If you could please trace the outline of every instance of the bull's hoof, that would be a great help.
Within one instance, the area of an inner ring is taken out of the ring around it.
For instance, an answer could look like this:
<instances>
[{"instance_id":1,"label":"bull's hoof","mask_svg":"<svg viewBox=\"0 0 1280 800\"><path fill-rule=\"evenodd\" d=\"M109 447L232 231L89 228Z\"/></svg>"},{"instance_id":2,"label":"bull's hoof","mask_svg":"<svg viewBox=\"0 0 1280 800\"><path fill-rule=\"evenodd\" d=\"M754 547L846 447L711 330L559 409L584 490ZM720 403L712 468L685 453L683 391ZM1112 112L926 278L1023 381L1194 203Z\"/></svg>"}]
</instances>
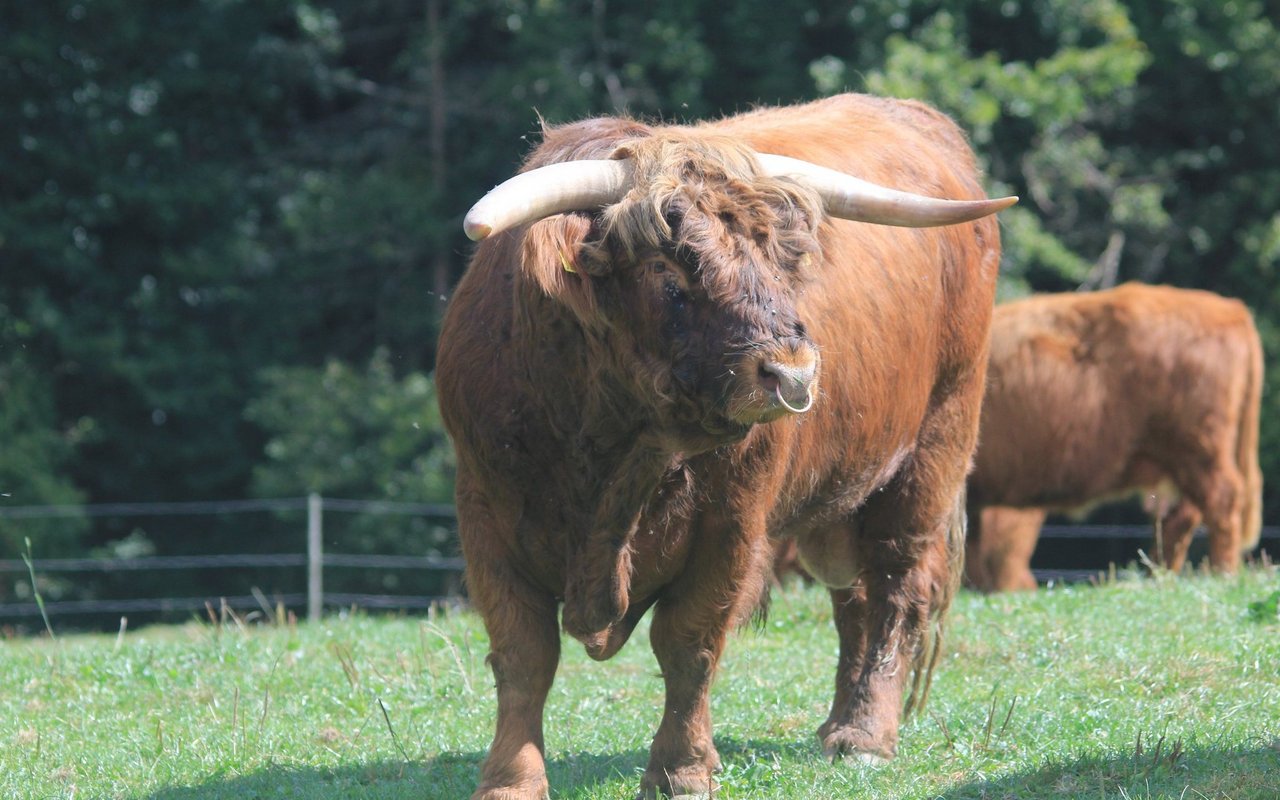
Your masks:
<instances>
[{"instance_id":1,"label":"bull's hoof","mask_svg":"<svg viewBox=\"0 0 1280 800\"><path fill-rule=\"evenodd\" d=\"M833 727L829 729L825 726L819 732L824 755L828 759L833 762L844 760L852 763L870 766L879 766L887 763L896 756L896 741L885 741L883 737L876 737L863 728L853 727Z\"/></svg>"},{"instance_id":2,"label":"bull's hoof","mask_svg":"<svg viewBox=\"0 0 1280 800\"><path fill-rule=\"evenodd\" d=\"M698 763L657 771L651 766L643 776L640 791L635 800L657 800L662 797L671 800L706 800L717 795L719 785L712 774L720 769L719 755L712 750L707 756L704 763Z\"/></svg>"},{"instance_id":3,"label":"bull's hoof","mask_svg":"<svg viewBox=\"0 0 1280 800\"><path fill-rule=\"evenodd\" d=\"M493 787L481 785L472 795L471 800L549 800L549 786L545 778L540 781L533 781L517 786L507 786Z\"/></svg>"}]
</instances>

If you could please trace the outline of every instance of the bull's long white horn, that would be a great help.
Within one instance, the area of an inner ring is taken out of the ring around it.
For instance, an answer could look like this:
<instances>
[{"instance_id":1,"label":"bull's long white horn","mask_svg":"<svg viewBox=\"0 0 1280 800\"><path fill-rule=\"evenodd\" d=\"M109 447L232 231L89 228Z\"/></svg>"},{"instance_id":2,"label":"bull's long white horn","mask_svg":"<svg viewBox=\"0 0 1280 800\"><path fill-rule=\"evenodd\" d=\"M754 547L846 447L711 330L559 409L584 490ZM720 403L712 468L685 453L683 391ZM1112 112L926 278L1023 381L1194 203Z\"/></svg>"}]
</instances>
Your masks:
<instances>
[{"instance_id":1,"label":"bull's long white horn","mask_svg":"<svg viewBox=\"0 0 1280 800\"><path fill-rule=\"evenodd\" d=\"M591 209L618 202L630 187L634 170L629 160L581 160L551 164L516 175L491 190L470 209L464 220L464 229L468 237L475 241L521 224L566 211Z\"/></svg>"},{"instance_id":2,"label":"bull's long white horn","mask_svg":"<svg viewBox=\"0 0 1280 800\"><path fill-rule=\"evenodd\" d=\"M767 175L794 177L812 187L823 199L826 212L836 218L903 227L927 227L948 225L971 221L1008 208L1019 200L1016 196L995 199L967 200L939 199L892 189L831 169L799 159L769 154L759 154L758 158Z\"/></svg>"}]
</instances>

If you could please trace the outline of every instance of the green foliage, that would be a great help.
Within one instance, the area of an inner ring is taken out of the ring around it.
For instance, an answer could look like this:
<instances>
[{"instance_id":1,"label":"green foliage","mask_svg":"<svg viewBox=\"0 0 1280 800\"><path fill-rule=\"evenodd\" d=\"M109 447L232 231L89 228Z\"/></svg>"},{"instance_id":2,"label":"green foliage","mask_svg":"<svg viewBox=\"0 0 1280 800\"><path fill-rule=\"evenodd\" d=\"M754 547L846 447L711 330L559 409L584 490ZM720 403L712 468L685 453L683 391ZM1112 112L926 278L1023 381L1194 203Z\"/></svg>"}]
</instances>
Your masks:
<instances>
[{"instance_id":1,"label":"green foliage","mask_svg":"<svg viewBox=\"0 0 1280 800\"><path fill-rule=\"evenodd\" d=\"M0 303L29 330L33 367L49 381L56 429L92 429L62 472L91 498L125 500L223 496L243 491L254 436L239 420L250 364L262 351L245 319L263 315L245 291L252 265L240 259L243 233L260 219L268 170L261 158L298 118L296 106L280 101L290 91L305 93L308 81L275 31L289 29L290 3L154 2L55 2L7 5L0 61L0 102L11 125L0 146L7 177L0 190L0 251L10 268L0 289Z\"/></svg>"},{"instance_id":2,"label":"green foliage","mask_svg":"<svg viewBox=\"0 0 1280 800\"><path fill-rule=\"evenodd\" d=\"M380 349L362 372L332 360L321 371L303 367L267 369L263 374L263 392L246 410L247 416L270 435L264 450L268 460L255 471L255 490L264 497L295 496L311 492L340 497L372 497L415 502L448 502L452 496L452 453L443 433L432 380L417 372L399 378L394 374L388 354Z\"/></svg>"},{"instance_id":3,"label":"green foliage","mask_svg":"<svg viewBox=\"0 0 1280 800\"><path fill-rule=\"evenodd\" d=\"M999 21L991 20L991 4L959 2L930 16L908 34L896 33L887 39L884 66L870 70L865 85L875 93L923 99L950 113L969 131L978 150L987 157L992 179L1000 186L1026 186L1024 207L1006 223L1004 273L1013 284L1037 288L1078 285L1089 280L1090 260L1107 246L1109 230L1101 226L1081 227L1080 219L1102 215L1121 198L1126 211L1114 224L1145 228L1160 223L1160 191L1149 185L1136 195L1147 202L1136 203L1123 160L1102 145L1100 130L1128 109L1138 77L1151 59L1121 4L1107 0L1098 2L1003 3ZM994 41L987 26L1015 23L1034 26L1032 41Z\"/></svg>"},{"instance_id":4,"label":"green foliage","mask_svg":"<svg viewBox=\"0 0 1280 800\"><path fill-rule=\"evenodd\" d=\"M247 407L246 415L269 433L264 452L268 460L254 471L254 491L266 497L295 496L312 492L333 498L372 498L403 502L447 503L452 501L454 467L453 452L443 431L432 381L420 372L396 377L387 352L379 349L362 372L334 360L319 370L302 367L267 369L263 374L263 393ZM325 514L326 548L331 552L455 556L459 549L451 520L415 515L391 516L347 515ZM434 596L456 590L455 576L421 570L355 572L347 570L325 577L330 590L366 592L377 586L385 592Z\"/></svg>"},{"instance_id":5,"label":"green foliage","mask_svg":"<svg viewBox=\"0 0 1280 800\"><path fill-rule=\"evenodd\" d=\"M1261 600L1250 602L1248 608L1250 618L1256 622L1271 623L1280 622L1280 590L1276 590Z\"/></svg>"},{"instance_id":6,"label":"green foliage","mask_svg":"<svg viewBox=\"0 0 1280 800\"><path fill-rule=\"evenodd\" d=\"M36 371L30 358L18 349L0 350L0 441L3 454L0 458L0 507L39 505L73 505L82 501L82 495L66 476L65 471L75 443L89 433L83 424L68 430L59 430L53 411L50 382ZM12 520L0 516L0 558L13 559L22 549L23 540L34 537L43 556L68 555L76 551L87 528L85 518L75 514L53 518ZM0 586L0 599L6 595L8 587Z\"/></svg>"}]
</instances>

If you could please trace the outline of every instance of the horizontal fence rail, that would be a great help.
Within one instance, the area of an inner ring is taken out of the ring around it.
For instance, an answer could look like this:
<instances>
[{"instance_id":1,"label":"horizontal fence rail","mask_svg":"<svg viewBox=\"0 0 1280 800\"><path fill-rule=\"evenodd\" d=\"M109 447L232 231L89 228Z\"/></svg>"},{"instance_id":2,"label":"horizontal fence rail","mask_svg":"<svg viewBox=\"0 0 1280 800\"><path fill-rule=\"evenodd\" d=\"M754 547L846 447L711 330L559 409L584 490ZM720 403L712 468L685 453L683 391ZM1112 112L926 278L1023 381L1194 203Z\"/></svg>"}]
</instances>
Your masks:
<instances>
[{"instance_id":1,"label":"horizontal fence rail","mask_svg":"<svg viewBox=\"0 0 1280 800\"><path fill-rule=\"evenodd\" d=\"M153 612L197 612L211 609L215 614L223 606L234 609L263 608L264 599L268 610L273 610L277 604L287 608L304 606L307 596L298 592L260 597L251 595L211 598L200 597L184 598L156 598L121 600L63 601L45 601L44 606L47 614L119 614ZM348 593L328 593L324 599L326 606L340 608L421 609L461 602L457 596L406 596ZM0 617L37 617L41 614L38 604L32 602L0 605Z\"/></svg>"},{"instance_id":2,"label":"horizontal fence rail","mask_svg":"<svg viewBox=\"0 0 1280 800\"><path fill-rule=\"evenodd\" d=\"M213 515L258 512L305 511L307 540L306 553L189 555L118 558L80 558L26 559L0 559L0 574L102 573L208 569L305 568L307 572L307 592L263 595L256 591L253 595L84 600L45 600L43 613L50 615L120 614L154 612L196 612L224 607L236 609L259 608L273 614L272 607L306 607L309 618L316 619L326 607L398 608L419 609L460 601L457 596L324 592L323 571L328 568L352 568L382 570L433 570L457 573L463 570L463 560L458 557L325 553L323 549L323 512L338 512L414 516L453 521L457 515L453 505L310 497L165 503L111 503L70 506L22 506L0 507L0 519ZM38 617L42 610L38 602L0 603L0 619Z\"/></svg>"},{"instance_id":3,"label":"horizontal fence rail","mask_svg":"<svg viewBox=\"0 0 1280 800\"><path fill-rule=\"evenodd\" d=\"M307 593L264 594L211 597L150 598L99 600L47 600L43 611L49 615L119 614L157 612L197 612L220 608L273 610L268 607L307 608L309 618L318 618L323 608L419 609L460 601L457 596L435 596L324 592L323 569L333 568L437 570L457 573L463 571L463 559L455 557L323 553L323 511L417 516L454 521L457 513L452 505L311 497L164 503L112 503L71 506L0 506L0 519L207 515L258 512L302 511L307 513L307 553L298 553L38 559L0 559L0 574L97 573L240 568L306 568L309 577ZM1152 525L1049 525L1041 527L1040 539L1107 540L1152 538ZM1109 569L1035 569L1039 582L1072 582L1096 580L1109 574ZM0 619L38 617L42 610L37 602L0 603ZM1280 526L1265 526L1260 533L1264 541L1280 539Z\"/></svg>"},{"instance_id":4,"label":"horizontal fence rail","mask_svg":"<svg viewBox=\"0 0 1280 800\"><path fill-rule=\"evenodd\" d=\"M193 502L113 503L74 505L39 505L0 507L0 519L7 518L15 519L59 517L159 516L207 515L267 511L302 510L307 507L307 497L254 500L204 501Z\"/></svg>"},{"instance_id":5,"label":"horizontal fence rail","mask_svg":"<svg viewBox=\"0 0 1280 800\"><path fill-rule=\"evenodd\" d=\"M228 554L204 556L166 556L123 558L91 558L33 559L32 566L37 573L52 572L105 572L139 570L143 571L173 569L280 567L306 566L307 556L300 554L251 555ZM19 560L0 560L0 573L23 573L29 571L26 562Z\"/></svg>"},{"instance_id":6,"label":"horizontal fence rail","mask_svg":"<svg viewBox=\"0 0 1280 800\"><path fill-rule=\"evenodd\" d=\"M1150 525L1073 525L1051 524L1042 526L1039 536L1040 539L1132 539L1151 538L1154 533L1154 527ZM1280 539L1280 526L1264 526L1261 530L1260 536L1261 540ZM1197 537L1205 535L1202 527L1195 532Z\"/></svg>"},{"instance_id":7,"label":"horizontal fence rail","mask_svg":"<svg viewBox=\"0 0 1280 800\"><path fill-rule=\"evenodd\" d=\"M37 573L52 572L110 572L114 571L217 568L292 567L307 566L307 556L302 554L229 554L204 556L165 556L126 558L91 558L33 559L32 566ZM322 566L385 569L432 569L460 571L464 567L462 558L349 554L323 554ZM24 573L28 571L27 563L21 560L0 560L0 573Z\"/></svg>"}]
</instances>

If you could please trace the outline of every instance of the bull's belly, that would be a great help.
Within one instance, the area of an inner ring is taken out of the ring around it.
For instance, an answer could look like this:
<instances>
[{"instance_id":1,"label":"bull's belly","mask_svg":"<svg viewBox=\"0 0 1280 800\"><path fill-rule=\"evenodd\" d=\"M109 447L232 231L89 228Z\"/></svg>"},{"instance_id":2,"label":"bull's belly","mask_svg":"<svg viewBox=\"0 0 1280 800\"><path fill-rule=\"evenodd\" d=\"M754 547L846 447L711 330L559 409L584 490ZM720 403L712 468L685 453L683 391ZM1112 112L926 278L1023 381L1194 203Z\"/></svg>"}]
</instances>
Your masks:
<instances>
[{"instance_id":1,"label":"bull's belly","mask_svg":"<svg viewBox=\"0 0 1280 800\"><path fill-rule=\"evenodd\" d=\"M799 562L813 578L829 588L850 588L859 577L860 566L852 536L828 533L827 535L811 534L797 537L797 554Z\"/></svg>"}]
</instances>

